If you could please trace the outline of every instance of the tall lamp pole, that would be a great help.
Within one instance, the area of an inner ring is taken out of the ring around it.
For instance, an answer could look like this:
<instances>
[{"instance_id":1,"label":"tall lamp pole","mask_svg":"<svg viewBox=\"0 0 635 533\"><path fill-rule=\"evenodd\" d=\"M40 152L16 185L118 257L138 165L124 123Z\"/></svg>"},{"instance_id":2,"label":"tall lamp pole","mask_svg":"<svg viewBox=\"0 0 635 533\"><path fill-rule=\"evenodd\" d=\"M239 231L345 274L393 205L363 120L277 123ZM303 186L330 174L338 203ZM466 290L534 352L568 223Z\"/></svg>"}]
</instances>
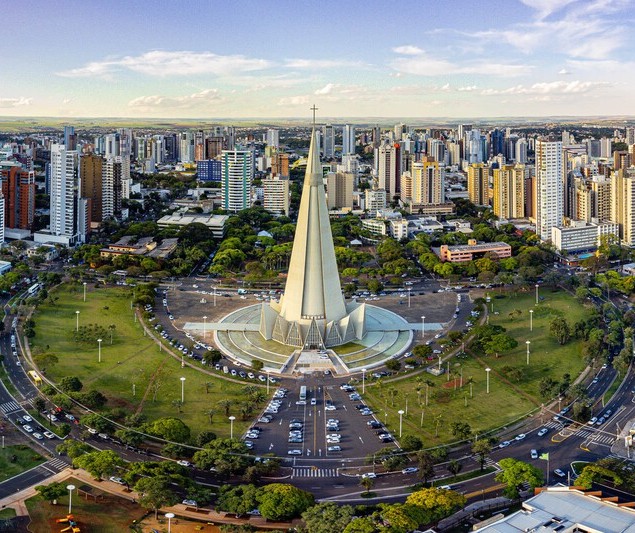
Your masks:
<instances>
[{"instance_id":1,"label":"tall lamp pole","mask_svg":"<svg viewBox=\"0 0 635 533\"><path fill-rule=\"evenodd\" d=\"M364 395L365 391L365 378L366 368L363 368L362 371L362 392Z\"/></svg>"},{"instance_id":2,"label":"tall lamp pole","mask_svg":"<svg viewBox=\"0 0 635 533\"><path fill-rule=\"evenodd\" d=\"M101 338L97 340L98 344L98 362L101 363L101 346L102 340Z\"/></svg>"},{"instance_id":3,"label":"tall lamp pole","mask_svg":"<svg viewBox=\"0 0 635 533\"><path fill-rule=\"evenodd\" d=\"M184 404L184 384L186 379L185 377L181 377L180 379L181 383L181 403Z\"/></svg>"},{"instance_id":4,"label":"tall lamp pole","mask_svg":"<svg viewBox=\"0 0 635 533\"><path fill-rule=\"evenodd\" d=\"M538 292L539 286L537 283L535 286L535 301L537 306L539 302L539 294Z\"/></svg>"},{"instance_id":5,"label":"tall lamp pole","mask_svg":"<svg viewBox=\"0 0 635 533\"><path fill-rule=\"evenodd\" d=\"M491 368L488 367L485 369L486 373L486 393L490 394L489 393L490 391L489 387L490 381L490 376Z\"/></svg>"},{"instance_id":6,"label":"tall lamp pole","mask_svg":"<svg viewBox=\"0 0 635 533\"><path fill-rule=\"evenodd\" d=\"M526 342L527 350L526 354L527 356L527 365L531 364L530 363L530 345L531 341L527 340Z\"/></svg>"},{"instance_id":7,"label":"tall lamp pole","mask_svg":"<svg viewBox=\"0 0 635 533\"><path fill-rule=\"evenodd\" d=\"M171 533L171 519L175 517L175 515L176 514L168 512L170 513L166 513L165 516L168 520L168 533Z\"/></svg>"},{"instance_id":8,"label":"tall lamp pole","mask_svg":"<svg viewBox=\"0 0 635 533\"><path fill-rule=\"evenodd\" d=\"M411 306L411 287L409 287L408 290L408 308L412 307Z\"/></svg>"},{"instance_id":9,"label":"tall lamp pole","mask_svg":"<svg viewBox=\"0 0 635 533\"><path fill-rule=\"evenodd\" d=\"M86 302L86 292L87 282L83 282L83 301Z\"/></svg>"},{"instance_id":10,"label":"tall lamp pole","mask_svg":"<svg viewBox=\"0 0 635 533\"><path fill-rule=\"evenodd\" d=\"M204 339L206 339L206 324L207 316L203 316L204 324L203 332L204 336Z\"/></svg>"},{"instance_id":11,"label":"tall lamp pole","mask_svg":"<svg viewBox=\"0 0 635 533\"><path fill-rule=\"evenodd\" d=\"M422 331L421 338L422 342L423 342L425 335L425 316L423 316L421 317L422 321Z\"/></svg>"},{"instance_id":12,"label":"tall lamp pole","mask_svg":"<svg viewBox=\"0 0 635 533\"><path fill-rule=\"evenodd\" d=\"M399 421L399 436L401 439L402 435L402 420L404 412L404 410L399 410L398 413L400 418Z\"/></svg>"},{"instance_id":13,"label":"tall lamp pole","mask_svg":"<svg viewBox=\"0 0 635 533\"><path fill-rule=\"evenodd\" d=\"M531 309L529 310L530 316L530 331L533 331L533 309Z\"/></svg>"},{"instance_id":14,"label":"tall lamp pole","mask_svg":"<svg viewBox=\"0 0 635 533\"><path fill-rule=\"evenodd\" d=\"M79 316L80 312L78 309L76 312L76 332L78 332L79 328Z\"/></svg>"},{"instance_id":15,"label":"tall lamp pole","mask_svg":"<svg viewBox=\"0 0 635 533\"><path fill-rule=\"evenodd\" d=\"M229 416L230 426L230 439L233 439L233 423L236 418L235 416Z\"/></svg>"},{"instance_id":16,"label":"tall lamp pole","mask_svg":"<svg viewBox=\"0 0 635 533\"><path fill-rule=\"evenodd\" d=\"M69 507L68 514L70 515L72 512L72 493L74 489L75 491L75 485L70 484L66 487L69 492Z\"/></svg>"}]
</instances>

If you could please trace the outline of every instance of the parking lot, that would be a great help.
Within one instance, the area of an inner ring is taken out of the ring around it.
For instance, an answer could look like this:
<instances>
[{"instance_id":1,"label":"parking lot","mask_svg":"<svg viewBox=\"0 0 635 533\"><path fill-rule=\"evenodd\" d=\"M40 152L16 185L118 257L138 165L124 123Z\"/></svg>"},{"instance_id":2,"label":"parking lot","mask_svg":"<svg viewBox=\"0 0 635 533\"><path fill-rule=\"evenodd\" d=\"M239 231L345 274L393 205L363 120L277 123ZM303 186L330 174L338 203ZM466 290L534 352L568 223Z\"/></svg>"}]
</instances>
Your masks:
<instances>
[{"instance_id":1,"label":"parking lot","mask_svg":"<svg viewBox=\"0 0 635 533\"><path fill-rule=\"evenodd\" d=\"M392 437L381 439L377 432L382 430L383 426L371 413L362 414L362 402L349 398L355 394L355 389L343 390L346 381L333 379L326 376L313 375L304 379L288 383L289 390L285 394L279 393L274 404L269 404L263 413L267 418L260 417L254 424L260 432L250 434L245 440L253 443L253 451L258 454L272 453L284 457L295 457L333 459L357 457L364 457L377 451L382 448L395 445ZM306 400L300 399L301 387L306 387ZM370 423L377 427L371 427Z\"/></svg>"}]
</instances>

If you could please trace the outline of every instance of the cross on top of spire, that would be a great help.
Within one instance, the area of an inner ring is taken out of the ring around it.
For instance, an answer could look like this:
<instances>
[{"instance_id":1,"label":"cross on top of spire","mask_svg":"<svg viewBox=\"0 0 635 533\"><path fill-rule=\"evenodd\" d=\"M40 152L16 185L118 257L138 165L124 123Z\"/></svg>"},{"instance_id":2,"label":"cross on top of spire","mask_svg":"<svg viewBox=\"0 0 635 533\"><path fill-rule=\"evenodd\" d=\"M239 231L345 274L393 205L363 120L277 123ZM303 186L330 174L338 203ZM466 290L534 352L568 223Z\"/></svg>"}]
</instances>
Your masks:
<instances>
[{"instance_id":1,"label":"cross on top of spire","mask_svg":"<svg viewBox=\"0 0 635 533\"><path fill-rule=\"evenodd\" d=\"M314 105L309 109L312 110L313 116L313 127L315 127L316 117L316 111L319 109Z\"/></svg>"}]
</instances>

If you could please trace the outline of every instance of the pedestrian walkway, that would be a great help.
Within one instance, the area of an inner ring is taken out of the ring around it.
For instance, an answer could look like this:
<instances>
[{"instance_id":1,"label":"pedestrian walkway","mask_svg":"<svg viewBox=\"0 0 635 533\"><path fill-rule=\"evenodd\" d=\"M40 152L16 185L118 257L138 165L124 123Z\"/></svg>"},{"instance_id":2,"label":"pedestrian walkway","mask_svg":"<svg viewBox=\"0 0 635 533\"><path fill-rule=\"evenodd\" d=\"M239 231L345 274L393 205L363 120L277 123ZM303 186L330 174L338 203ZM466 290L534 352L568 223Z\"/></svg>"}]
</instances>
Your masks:
<instances>
[{"instance_id":1,"label":"pedestrian walkway","mask_svg":"<svg viewBox=\"0 0 635 533\"><path fill-rule=\"evenodd\" d=\"M15 401L11 401L0 404L0 410L5 414L11 414L22 409L22 407Z\"/></svg>"},{"instance_id":2,"label":"pedestrian walkway","mask_svg":"<svg viewBox=\"0 0 635 533\"><path fill-rule=\"evenodd\" d=\"M58 458L52 458L43 465L49 467L57 472L59 472L63 470L69 466L68 463Z\"/></svg>"},{"instance_id":3,"label":"pedestrian walkway","mask_svg":"<svg viewBox=\"0 0 635 533\"><path fill-rule=\"evenodd\" d=\"M293 467L292 478L297 477L339 477L338 468L327 468L305 467Z\"/></svg>"},{"instance_id":4,"label":"pedestrian walkway","mask_svg":"<svg viewBox=\"0 0 635 533\"><path fill-rule=\"evenodd\" d=\"M611 434L591 430L586 428L584 429L580 429L575 435L583 438L588 439L593 443L612 445L615 441L615 437Z\"/></svg>"}]
</instances>

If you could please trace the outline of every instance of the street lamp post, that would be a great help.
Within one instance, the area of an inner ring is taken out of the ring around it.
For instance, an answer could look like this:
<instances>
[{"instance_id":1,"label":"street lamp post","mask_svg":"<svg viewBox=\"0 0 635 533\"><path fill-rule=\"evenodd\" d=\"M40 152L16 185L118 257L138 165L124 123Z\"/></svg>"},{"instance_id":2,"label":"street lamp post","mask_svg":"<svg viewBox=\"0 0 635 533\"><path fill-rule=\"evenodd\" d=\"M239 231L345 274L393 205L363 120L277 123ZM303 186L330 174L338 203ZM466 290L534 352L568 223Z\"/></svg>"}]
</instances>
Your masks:
<instances>
[{"instance_id":1,"label":"street lamp post","mask_svg":"<svg viewBox=\"0 0 635 533\"><path fill-rule=\"evenodd\" d=\"M204 323L203 334L205 340L206 338L206 324L207 316L203 316Z\"/></svg>"},{"instance_id":2,"label":"street lamp post","mask_svg":"<svg viewBox=\"0 0 635 533\"><path fill-rule=\"evenodd\" d=\"M184 404L184 384L186 379L185 377L181 377L180 379L181 383L181 403Z\"/></svg>"},{"instance_id":3,"label":"street lamp post","mask_svg":"<svg viewBox=\"0 0 635 533\"><path fill-rule=\"evenodd\" d=\"M441 355L438 355L439 363L439 373L441 370L442 363L442 359Z\"/></svg>"},{"instance_id":4,"label":"street lamp post","mask_svg":"<svg viewBox=\"0 0 635 533\"><path fill-rule=\"evenodd\" d=\"M422 342L423 342L425 335L425 316L423 316L421 317L422 321L422 331L421 338Z\"/></svg>"},{"instance_id":5,"label":"street lamp post","mask_svg":"<svg viewBox=\"0 0 635 533\"><path fill-rule=\"evenodd\" d=\"M83 282L83 301L86 302L86 292L87 282Z\"/></svg>"},{"instance_id":6,"label":"street lamp post","mask_svg":"<svg viewBox=\"0 0 635 533\"><path fill-rule=\"evenodd\" d=\"M533 309L531 309L529 310L530 316L530 331L533 331Z\"/></svg>"},{"instance_id":7,"label":"street lamp post","mask_svg":"<svg viewBox=\"0 0 635 533\"><path fill-rule=\"evenodd\" d=\"M70 484L66 487L69 492L69 507L68 514L70 515L72 512L72 493L74 489L75 491L75 485Z\"/></svg>"},{"instance_id":8,"label":"street lamp post","mask_svg":"<svg viewBox=\"0 0 635 533\"><path fill-rule=\"evenodd\" d=\"M98 345L98 362L101 363L101 347L102 339L100 338L101 339L97 339Z\"/></svg>"},{"instance_id":9,"label":"street lamp post","mask_svg":"<svg viewBox=\"0 0 635 533\"><path fill-rule=\"evenodd\" d=\"M233 423L236 418L235 416L229 416L230 426L230 439L233 439Z\"/></svg>"},{"instance_id":10,"label":"street lamp post","mask_svg":"<svg viewBox=\"0 0 635 533\"><path fill-rule=\"evenodd\" d=\"M76 312L76 332L78 332L79 328L79 316L80 312L78 309Z\"/></svg>"},{"instance_id":11,"label":"street lamp post","mask_svg":"<svg viewBox=\"0 0 635 533\"><path fill-rule=\"evenodd\" d=\"M537 283L535 286L535 302L537 306L539 302L539 296L538 292L539 286Z\"/></svg>"},{"instance_id":12,"label":"street lamp post","mask_svg":"<svg viewBox=\"0 0 635 533\"><path fill-rule=\"evenodd\" d=\"M401 439L402 435L402 420L404 412L404 410L399 410L398 413L400 418L399 421L399 436Z\"/></svg>"},{"instance_id":13,"label":"street lamp post","mask_svg":"<svg viewBox=\"0 0 635 533\"><path fill-rule=\"evenodd\" d=\"M171 519L175 517L175 514L170 512L165 514L165 518L169 519L168 520L168 533L171 533Z\"/></svg>"},{"instance_id":14,"label":"street lamp post","mask_svg":"<svg viewBox=\"0 0 635 533\"><path fill-rule=\"evenodd\" d=\"M528 340L526 341L527 351L526 353L527 357L527 365L531 364L530 363L530 342L532 342Z\"/></svg>"},{"instance_id":15,"label":"street lamp post","mask_svg":"<svg viewBox=\"0 0 635 533\"><path fill-rule=\"evenodd\" d=\"M412 307L411 306L411 287L409 287L408 290L408 308Z\"/></svg>"},{"instance_id":16,"label":"street lamp post","mask_svg":"<svg viewBox=\"0 0 635 533\"><path fill-rule=\"evenodd\" d=\"M364 395L365 391L365 378L366 368L363 368L362 371L362 392Z\"/></svg>"},{"instance_id":17,"label":"street lamp post","mask_svg":"<svg viewBox=\"0 0 635 533\"><path fill-rule=\"evenodd\" d=\"M267 371L267 394L269 394L270 380L270 373L271 372Z\"/></svg>"},{"instance_id":18,"label":"street lamp post","mask_svg":"<svg viewBox=\"0 0 635 533\"><path fill-rule=\"evenodd\" d=\"M216 286L214 286L213 291L213 306L216 307Z\"/></svg>"},{"instance_id":19,"label":"street lamp post","mask_svg":"<svg viewBox=\"0 0 635 533\"><path fill-rule=\"evenodd\" d=\"M489 378L491 370L492 369L488 367L485 369L486 373L486 393L488 393L490 392L489 387L489 382L490 384Z\"/></svg>"}]
</instances>

